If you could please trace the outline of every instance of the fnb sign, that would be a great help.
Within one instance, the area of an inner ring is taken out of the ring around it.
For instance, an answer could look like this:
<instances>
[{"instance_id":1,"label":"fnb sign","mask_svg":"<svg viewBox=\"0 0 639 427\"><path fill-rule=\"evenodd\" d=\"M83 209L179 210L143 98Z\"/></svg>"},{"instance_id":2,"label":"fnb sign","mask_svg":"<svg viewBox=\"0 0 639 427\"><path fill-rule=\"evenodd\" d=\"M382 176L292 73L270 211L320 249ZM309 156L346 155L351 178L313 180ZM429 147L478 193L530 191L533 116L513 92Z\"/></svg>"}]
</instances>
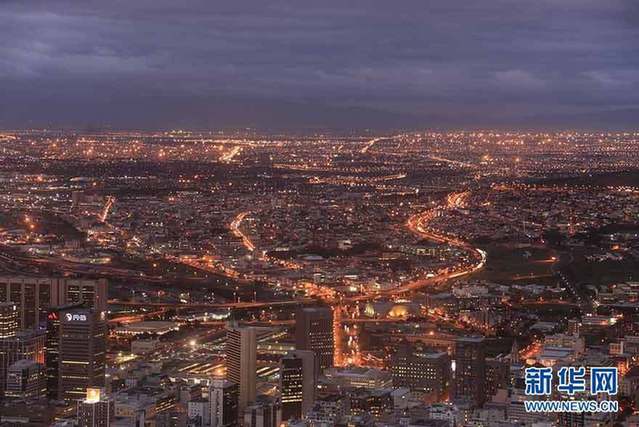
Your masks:
<instances>
[{"instance_id":1,"label":"fnb sign","mask_svg":"<svg viewBox=\"0 0 639 427\"><path fill-rule=\"evenodd\" d=\"M66 313L65 317L68 322L74 321L78 321L83 322L87 321L87 317L85 314L71 313Z\"/></svg>"}]
</instances>

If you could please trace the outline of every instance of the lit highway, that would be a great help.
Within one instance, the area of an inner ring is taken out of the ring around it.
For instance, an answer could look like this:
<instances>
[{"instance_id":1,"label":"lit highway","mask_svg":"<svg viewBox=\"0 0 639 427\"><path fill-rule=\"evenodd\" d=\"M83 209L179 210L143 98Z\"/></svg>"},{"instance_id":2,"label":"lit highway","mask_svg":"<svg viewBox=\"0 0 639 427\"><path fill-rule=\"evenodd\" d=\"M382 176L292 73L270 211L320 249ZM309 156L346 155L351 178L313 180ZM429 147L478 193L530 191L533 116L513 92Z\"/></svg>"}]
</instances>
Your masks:
<instances>
[{"instance_id":1,"label":"lit highway","mask_svg":"<svg viewBox=\"0 0 639 427\"><path fill-rule=\"evenodd\" d=\"M269 307L288 306L293 306L317 303L317 301L312 299L300 299L281 301L264 301L242 302L220 303L190 303L168 302L134 301L130 301L115 299L111 299L108 304L121 306L140 307L182 308L186 309L190 308L199 309L252 309Z\"/></svg>"},{"instance_id":2,"label":"lit highway","mask_svg":"<svg viewBox=\"0 0 639 427\"><path fill-rule=\"evenodd\" d=\"M241 240L246 249L252 252L255 250L255 245L251 241L240 229L241 223L246 217L249 213L245 211L238 214L232 222L231 222L229 227L233 234Z\"/></svg>"}]
</instances>

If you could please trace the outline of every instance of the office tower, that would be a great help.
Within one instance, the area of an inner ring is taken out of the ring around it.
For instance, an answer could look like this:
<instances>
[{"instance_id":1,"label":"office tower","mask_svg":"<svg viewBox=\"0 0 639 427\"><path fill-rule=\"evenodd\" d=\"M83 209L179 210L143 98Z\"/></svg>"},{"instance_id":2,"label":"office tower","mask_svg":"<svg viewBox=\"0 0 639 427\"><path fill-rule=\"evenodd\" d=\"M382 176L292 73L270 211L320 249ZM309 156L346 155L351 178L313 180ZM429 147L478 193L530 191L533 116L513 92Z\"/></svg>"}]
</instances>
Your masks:
<instances>
[{"instance_id":1,"label":"office tower","mask_svg":"<svg viewBox=\"0 0 639 427\"><path fill-rule=\"evenodd\" d=\"M259 396L254 403L246 407L244 414L244 427L279 427L282 421L281 414L281 407L279 399L267 396Z\"/></svg>"},{"instance_id":2,"label":"office tower","mask_svg":"<svg viewBox=\"0 0 639 427\"><path fill-rule=\"evenodd\" d=\"M213 380L209 388L209 398L211 422L210 423L211 427L234 427L238 425L238 411L239 389L238 385L226 380Z\"/></svg>"},{"instance_id":3,"label":"office tower","mask_svg":"<svg viewBox=\"0 0 639 427\"><path fill-rule=\"evenodd\" d=\"M391 359L391 371L394 388L404 387L421 396L428 397L431 402L443 401L447 395L451 379L451 364L449 356L446 352L425 348L421 348L404 342L393 355Z\"/></svg>"},{"instance_id":4,"label":"office tower","mask_svg":"<svg viewBox=\"0 0 639 427\"><path fill-rule=\"evenodd\" d=\"M315 354L311 351L298 350L291 352L281 359L280 368L280 384L282 415L282 420L298 419L302 419L305 415L312 407L314 401L317 371L317 366L315 360Z\"/></svg>"},{"instance_id":5,"label":"office tower","mask_svg":"<svg viewBox=\"0 0 639 427\"><path fill-rule=\"evenodd\" d=\"M45 336L44 331L38 330L19 331L12 337L4 338L0 339L0 396L4 395L7 377L7 370L11 365L20 360L28 360L43 364L44 360Z\"/></svg>"},{"instance_id":6,"label":"office tower","mask_svg":"<svg viewBox=\"0 0 639 427\"><path fill-rule=\"evenodd\" d=\"M104 386L105 377L106 333L105 313L85 308L73 308L60 311L59 338L59 368L58 399L69 401L82 399L87 388Z\"/></svg>"},{"instance_id":7,"label":"office tower","mask_svg":"<svg viewBox=\"0 0 639 427\"><path fill-rule=\"evenodd\" d=\"M115 418L114 401L107 396L102 388L86 388L86 398L77 401L77 418L79 427L109 427Z\"/></svg>"},{"instance_id":8,"label":"office tower","mask_svg":"<svg viewBox=\"0 0 639 427\"><path fill-rule=\"evenodd\" d=\"M0 339L9 338L14 337L18 330L18 310L16 305L12 303L0 303Z\"/></svg>"},{"instance_id":9,"label":"office tower","mask_svg":"<svg viewBox=\"0 0 639 427\"><path fill-rule=\"evenodd\" d=\"M476 407L481 407L486 399L485 380L485 375L486 365L485 361L484 338L478 337L462 337L456 339L455 348L455 362L454 397L456 401L463 402L467 402Z\"/></svg>"},{"instance_id":10,"label":"office tower","mask_svg":"<svg viewBox=\"0 0 639 427\"><path fill-rule=\"evenodd\" d=\"M240 327L231 325L227 329L226 358L227 378L238 385L239 389L238 408L239 414L242 414L248 403L255 400L256 392L256 330L251 327Z\"/></svg>"},{"instance_id":11,"label":"office tower","mask_svg":"<svg viewBox=\"0 0 639 427\"><path fill-rule=\"evenodd\" d=\"M330 307L308 307L298 309L296 315L296 349L301 350L309 350L314 352L316 357L320 372L329 367L333 366L334 350L333 321L333 314Z\"/></svg>"},{"instance_id":12,"label":"office tower","mask_svg":"<svg viewBox=\"0 0 639 427\"><path fill-rule=\"evenodd\" d=\"M36 328L40 323L44 323L48 312L50 308L84 301L90 308L95 308L99 311L107 311L107 283L106 279L92 280L69 279L63 278L39 278L15 276L0 276L0 302L12 302L18 307L19 317L19 328L24 329Z\"/></svg>"},{"instance_id":13,"label":"office tower","mask_svg":"<svg viewBox=\"0 0 639 427\"><path fill-rule=\"evenodd\" d=\"M7 371L7 377L5 393L5 398L10 399L16 399L25 401L38 400L46 396L46 384L43 366L35 361L22 359L10 365Z\"/></svg>"},{"instance_id":14,"label":"office tower","mask_svg":"<svg viewBox=\"0 0 639 427\"><path fill-rule=\"evenodd\" d=\"M75 309L85 308L83 303L58 307L52 307L47 314L46 327L45 362L45 373L47 384L47 394L50 399L59 399L59 351L60 329L60 320L62 312Z\"/></svg>"}]
</instances>

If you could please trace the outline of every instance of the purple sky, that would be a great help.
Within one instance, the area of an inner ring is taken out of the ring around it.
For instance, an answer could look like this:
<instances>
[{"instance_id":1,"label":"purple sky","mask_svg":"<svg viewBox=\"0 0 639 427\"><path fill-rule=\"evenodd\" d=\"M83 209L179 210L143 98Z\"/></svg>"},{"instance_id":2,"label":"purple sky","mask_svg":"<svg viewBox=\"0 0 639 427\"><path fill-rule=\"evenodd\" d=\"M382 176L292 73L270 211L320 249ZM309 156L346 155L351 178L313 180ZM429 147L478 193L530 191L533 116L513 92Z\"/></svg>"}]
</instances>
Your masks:
<instances>
[{"instance_id":1,"label":"purple sky","mask_svg":"<svg viewBox=\"0 0 639 427\"><path fill-rule=\"evenodd\" d=\"M0 1L0 128L55 126L108 126L116 128L211 128L254 127L278 129L402 127L425 128L483 127L568 128L639 128L639 0L516 0L288 1L260 0L212 1L140 0L87 2L83 1Z\"/></svg>"}]
</instances>

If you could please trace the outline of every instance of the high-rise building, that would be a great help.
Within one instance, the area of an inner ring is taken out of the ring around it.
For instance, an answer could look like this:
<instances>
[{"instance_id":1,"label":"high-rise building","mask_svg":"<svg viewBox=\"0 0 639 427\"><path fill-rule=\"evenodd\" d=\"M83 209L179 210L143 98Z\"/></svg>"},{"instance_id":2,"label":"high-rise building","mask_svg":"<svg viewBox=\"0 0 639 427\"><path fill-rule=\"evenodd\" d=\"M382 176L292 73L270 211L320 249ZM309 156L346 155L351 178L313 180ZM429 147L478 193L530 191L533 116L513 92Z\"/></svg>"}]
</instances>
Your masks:
<instances>
[{"instance_id":1,"label":"high-rise building","mask_svg":"<svg viewBox=\"0 0 639 427\"><path fill-rule=\"evenodd\" d=\"M267 396L259 396L253 404L247 406L244 412L244 427L279 427L282 421L281 414L281 407L279 399Z\"/></svg>"},{"instance_id":2,"label":"high-rise building","mask_svg":"<svg viewBox=\"0 0 639 427\"><path fill-rule=\"evenodd\" d=\"M486 399L485 379L486 363L485 357L484 338L480 337L461 337L456 339L455 348L455 361L454 400L462 402L467 402L476 407L481 407Z\"/></svg>"},{"instance_id":3,"label":"high-rise building","mask_svg":"<svg viewBox=\"0 0 639 427\"><path fill-rule=\"evenodd\" d=\"M251 327L241 327L232 325L227 328L226 355L226 360L227 376L229 380L237 384L239 389L238 408L239 414L242 414L248 403L255 401L256 391L256 353L257 349L256 336L256 330Z\"/></svg>"},{"instance_id":4,"label":"high-rise building","mask_svg":"<svg viewBox=\"0 0 639 427\"><path fill-rule=\"evenodd\" d=\"M404 387L435 402L444 400L448 393L451 380L451 362L447 352L418 347L408 343L403 343L393 355L391 361L391 372L394 387Z\"/></svg>"},{"instance_id":5,"label":"high-rise building","mask_svg":"<svg viewBox=\"0 0 639 427\"><path fill-rule=\"evenodd\" d=\"M209 398L211 422L210 423L211 427L234 427L238 425L238 411L239 389L238 385L226 380L213 380L209 388Z\"/></svg>"},{"instance_id":6,"label":"high-rise building","mask_svg":"<svg viewBox=\"0 0 639 427\"><path fill-rule=\"evenodd\" d=\"M60 311L59 338L59 369L58 398L68 401L81 400L84 396L87 388L104 386L105 376L106 346L106 330L105 313L85 308L73 308Z\"/></svg>"},{"instance_id":7,"label":"high-rise building","mask_svg":"<svg viewBox=\"0 0 639 427\"><path fill-rule=\"evenodd\" d=\"M21 329L35 328L40 324L45 322L48 311L52 307L65 305L73 303L83 302L99 311L107 311L107 283L106 279L92 280L57 278L39 278L16 276L1 276L0 281L0 302L12 302L17 306L19 314L19 325Z\"/></svg>"},{"instance_id":8,"label":"high-rise building","mask_svg":"<svg viewBox=\"0 0 639 427\"><path fill-rule=\"evenodd\" d=\"M334 352L333 313L331 307L305 307L297 310L296 315L296 326L295 339L296 349L301 350L309 350L314 352L316 357L320 372L329 367L333 366Z\"/></svg>"},{"instance_id":9,"label":"high-rise building","mask_svg":"<svg viewBox=\"0 0 639 427\"><path fill-rule=\"evenodd\" d=\"M4 394L7 378L7 370L11 365L20 360L28 360L43 364L44 360L45 336L44 331L40 330L30 330L26 331L19 331L12 337L0 339L0 397Z\"/></svg>"},{"instance_id":10,"label":"high-rise building","mask_svg":"<svg viewBox=\"0 0 639 427\"><path fill-rule=\"evenodd\" d=\"M16 305L12 303L0 303L0 339L10 338L15 336L18 330L18 309Z\"/></svg>"},{"instance_id":11,"label":"high-rise building","mask_svg":"<svg viewBox=\"0 0 639 427\"><path fill-rule=\"evenodd\" d=\"M24 401L33 401L41 399L46 396L46 383L44 373L43 365L31 360L22 359L14 363L8 368L5 394L5 398L10 399L16 399Z\"/></svg>"},{"instance_id":12,"label":"high-rise building","mask_svg":"<svg viewBox=\"0 0 639 427\"><path fill-rule=\"evenodd\" d=\"M45 373L47 385L47 394L50 399L59 399L59 363L60 359L59 354L60 328L60 321L63 311L85 308L83 303L79 303L60 307L54 307L50 309L47 315L46 326L45 365Z\"/></svg>"},{"instance_id":13,"label":"high-rise building","mask_svg":"<svg viewBox=\"0 0 639 427\"><path fill-rule=\"evenodd\" d=\"M309 410L312 409L315 394L316 378L318 369L315 359L315 355L312 351L304 350L297 350L291 352L281 359L280 368L280 384L282 415L282 420L302 419Z\"/></svg>"},{"instance_id":14,"label":"high-rise building","mask_svg":"<svg viewBox=\"0 0 639 427\"><path fill-rule=\"evenodd\" d=\"M86 388L86 397L82 400L78 400L77 405L77 418L79 427L109 427L114 419L115 413L114 401L107 396L102 388Z\"/></svg>"}]
</instances>

